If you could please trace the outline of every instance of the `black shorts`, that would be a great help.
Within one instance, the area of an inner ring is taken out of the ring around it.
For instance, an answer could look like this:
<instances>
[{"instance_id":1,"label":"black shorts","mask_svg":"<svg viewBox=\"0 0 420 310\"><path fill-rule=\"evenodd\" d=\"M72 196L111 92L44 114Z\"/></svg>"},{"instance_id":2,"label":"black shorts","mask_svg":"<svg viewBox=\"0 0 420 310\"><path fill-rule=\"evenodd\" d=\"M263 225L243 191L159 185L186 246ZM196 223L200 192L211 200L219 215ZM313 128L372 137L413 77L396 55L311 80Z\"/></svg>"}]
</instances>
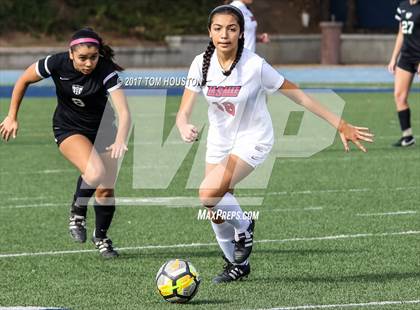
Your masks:
<instances>
[{"instance_id":1,"label":"black shorts","mask_svg":"<svg viewBox=\"0 0 420 310\"><path fill-rule=\"evenodd\" d=\"M117 129L113 126L105 131L90 132L78 130L68 129L64 129L54 126L53 129L55 140L58 146L67 138L73 135L79 134L85 137L90 140L90 141L94 146L98 153L103 153L107 151L106 148L114 143L116 137Z\"/></svg>"},{"instance_id":2,"label":"black shorts","mask_svg":"<svg viewBox=\"0 0 420 310\"><path fill-rule=\"evenodd\" d=\"M397 67L406 71L414 74L417 73L418 68L420 61L414 61L406 57L402 56L400 56L397 63Z\"/></svg>"}]
</instances>

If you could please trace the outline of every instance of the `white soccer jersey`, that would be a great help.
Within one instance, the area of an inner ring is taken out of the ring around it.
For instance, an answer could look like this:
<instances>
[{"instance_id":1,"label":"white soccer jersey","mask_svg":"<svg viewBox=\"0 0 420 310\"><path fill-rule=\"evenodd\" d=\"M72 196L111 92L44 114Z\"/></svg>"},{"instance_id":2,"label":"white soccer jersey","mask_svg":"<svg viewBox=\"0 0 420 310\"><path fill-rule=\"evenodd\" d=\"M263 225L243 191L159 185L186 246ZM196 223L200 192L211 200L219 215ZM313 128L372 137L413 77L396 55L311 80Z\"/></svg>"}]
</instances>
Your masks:
<instances>
[{"instance_id":1,"label":"white soccer jersey","mask_svg":"<svg viewBox=\"0 0 420 310\"><path fill-rule=\"evenodd\" d=\"M245 37L245 47L253 52L255 52L256 48L256 40L257 22L252 12L248 9L246 5L240 1L234 1L230 4L240 9L243 15L244 15L245 27L244 35Z\"/></svg>"},{"instance_id":2,"label":"white soccer jersey","mask_svg":"<svg viewBox=\"0 0 420 310\"><path fill-rule=\"evenodd\" d=\"M208 72L206 85L202 88L197 82L202 82L202 66L204 53L195 57L188 74L186 88L195 92L202 91L208 103L209 132L208 133L207 148L227 152L239 144L250 143L272 146L274 139L273 128L266 102L266 93L273 93L279 89L284 81L284 77L268 64L259 56L244 48L241 58L229 76L223 75L223 70L218 61L216 50L212 55Z\"/></svg>"}]
</instances>

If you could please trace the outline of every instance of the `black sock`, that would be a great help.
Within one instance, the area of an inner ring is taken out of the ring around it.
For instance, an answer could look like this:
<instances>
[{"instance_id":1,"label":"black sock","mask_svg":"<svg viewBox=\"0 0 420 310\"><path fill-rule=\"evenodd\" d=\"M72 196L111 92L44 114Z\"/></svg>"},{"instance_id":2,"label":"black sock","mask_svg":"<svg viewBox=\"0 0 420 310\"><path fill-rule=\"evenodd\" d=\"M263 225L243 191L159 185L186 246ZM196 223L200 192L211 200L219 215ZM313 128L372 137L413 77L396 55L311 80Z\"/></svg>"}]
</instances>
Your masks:
<instances>
[{"instance_id":1,"label":"black sock","mask_svg":"<svg viewBox=\"0 0 420 310\"><path fill-rule=\"evenodd\" d=\"M96 190L95 188L91 188L83 179L80 175L77 182L76 192L75 190L75 192L71 209L71 215L77 215L86 217L88 201L92 197Z\"/></svg>"},{"instance_id":2,"label":"black sock","mask_svg":"<svg viewBox=\"0 0 420 310\"><path fill-rule=\"evenodd\" d=\"M107 232L111 224L115 210L115 205L100 205L95 199L94 207L96 218L96 223L95 236L96 238L100 238L102 239L107 237Z\"/></svg>"},{"instance_id":3,"label":"black sock","mask_svg":"<svg viewBox=\"0 0 420 310\"><path fill-rule=\"evenodd\" d=\"M411 128L411 113L409 108L405 110L403 110L398 112L399 121L400 121L401 130L404 131L410 128Z\"/></svg>"}]
</instances>

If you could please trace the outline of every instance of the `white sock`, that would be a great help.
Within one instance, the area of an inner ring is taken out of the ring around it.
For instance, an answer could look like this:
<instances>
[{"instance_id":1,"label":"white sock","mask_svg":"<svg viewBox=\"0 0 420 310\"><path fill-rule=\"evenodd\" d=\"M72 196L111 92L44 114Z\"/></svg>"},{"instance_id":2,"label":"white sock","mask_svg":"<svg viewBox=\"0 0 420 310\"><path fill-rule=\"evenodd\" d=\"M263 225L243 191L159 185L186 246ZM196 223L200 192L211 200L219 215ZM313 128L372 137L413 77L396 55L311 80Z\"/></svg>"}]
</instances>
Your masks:
<instances>
[{"instance_id":1,"label":"white sock","mask_svg":"<svg viewBox=\"0 0 420 310\"><path fill-rule=\"evenodd\" d=\"M245 217L243 212L236 199L231 193L227 192L219 202L217 205L212 208L212 212L213 211L217 213L219 209L219 213L225 214L227 217L222 219L231 224L235 229L235 233L238 234L242 233L246 231L250 224L250 220Z\"/></svg>"},{"instance_id":2,"label":"white sock","mask_svg":"<svg viewBox=\"0 0 420 310\"><path fill-rule=\"evenodd\" d=\"M233 255L234 251L234 237L235 231L233 226L225 221L221 224L217 224L211 221L211 224L216 236L216 239L225 256L232 264L237 265L248 265L248 259L242 263L238 264L234 263Z\"/></svg>"},{"instance_id":3,"label":"white sock","mask_svg":"<svg viewBox=\"0 0 420 310\"><path fill-rule=\"evenodd\" d=\"M412 130L413 129L409 128L405 130L404 130L402 134L403 138L404 137L412 136L413 135Z\"/></svg>"},{"instance_id":4,"label":"white sock","mask_svg":"<svg viewBox=\"0 0 420 310\"><path fill-rule=\"evenodd\" d=\"M234 235L235 231L233 226L230 224L226 222L220 223L222 224L217 224L211 221L211 224L216 236L216 239L226 258L232 263L234 262L233 256L234 250Z\"/></svg>"}]
</instances>

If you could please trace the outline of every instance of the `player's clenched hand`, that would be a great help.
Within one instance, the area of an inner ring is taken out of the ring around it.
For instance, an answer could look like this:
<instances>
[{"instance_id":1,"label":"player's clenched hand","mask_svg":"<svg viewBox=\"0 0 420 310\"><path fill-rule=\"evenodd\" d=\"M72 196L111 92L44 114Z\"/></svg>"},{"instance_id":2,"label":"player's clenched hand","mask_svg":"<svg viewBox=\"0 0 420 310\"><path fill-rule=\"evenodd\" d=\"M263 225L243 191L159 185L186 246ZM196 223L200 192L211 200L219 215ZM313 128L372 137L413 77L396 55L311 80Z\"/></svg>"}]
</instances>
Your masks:
<instances>
[{"instance_id":1,"label":"player's clenched hand","mask_svg":"<svg viewBox=\"0 0 420 310\"><path fill-rule=\"evenodd\" d=\"M359 141L364 141L372 143L374 135L370 133L368 128L362 127L356 127L349 124L342 120L341 121L338 130L344 147L347 152L350 150L349 146L348 141L352 141L358 148L364 152L367 152L367 149Z\"/></svg>"},{"instance_id":2,"label":"player's clenched hand","mask_svg":"<svg viewBox=\"0 0 420 310\"><path fill-rule=\"evenodd\" d=\"M111 145L106 148L106 150L111 152L110 156L114 159L118 159L122 157L128 149L125 143L123 142L115 141L114 144Z\"/></svg>"},{"instance_id":3,"label":"player's clenched hand","mask_svg":"<svg viewBox=\"0 0 420 310\"><path fill-rule=\"evenodd\" d=\"M12 136L14 140L16 138L19 126L17 120L7 116L0 124L0 134L2 138L3 139L7 141L11 138Z\"/></svg>"},{"instance_id":4,"label":"player's clenched hand","mask_svg":"<svg viewBox=\"0 0 420 310\"><path fill-rule=\"evenodd\" d=\"M186 124L184 125L179 127L179 130L182 138L184 142L191 143L198 139L198 131L196 127L194 125L190 124Z\"/></svg>"}]
</instances>

